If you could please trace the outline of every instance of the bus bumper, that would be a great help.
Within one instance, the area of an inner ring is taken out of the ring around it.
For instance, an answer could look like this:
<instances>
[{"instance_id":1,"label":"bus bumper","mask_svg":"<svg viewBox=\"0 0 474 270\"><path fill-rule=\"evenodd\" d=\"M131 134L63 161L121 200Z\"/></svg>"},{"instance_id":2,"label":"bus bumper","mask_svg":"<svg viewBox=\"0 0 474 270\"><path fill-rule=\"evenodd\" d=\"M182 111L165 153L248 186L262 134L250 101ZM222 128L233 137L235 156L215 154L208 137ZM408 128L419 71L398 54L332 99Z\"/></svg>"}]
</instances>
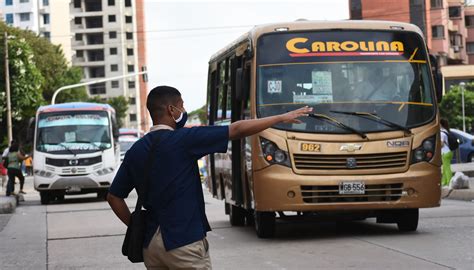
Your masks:
<instances>
[{"instance_id":1,"label":"bus bumper","mask_svg":"<svg viewBox=\"0 0 474 270\"><path fill-rule=\"evenodd\" d=\"M63 176L56 175L51 177L46 177L38 175L34 175L34 186L37 191L64 191L68 193L86 193L90 192L103 191L108 189L113 179L114 175L113 173L109 173L101 176L93 174L82 175L76 176L73 175Z\"/></svg>"},{"instance_id":2,"label":"bus bumper","mask_svg":"<svg viewBox=\"0 0 474 270\"><path fill-rule=\"evenodd\" d=\"M253 173L253 186L255 205L255 210L260 211L325 211L370 210L411 208L424 208L440 206L441 198L441 175L440 168L426 162L410 165L408 172L388 174L370 175L296 175L291 168L277 165L270 166ZM364 182L367 192L363 195L340 195L338 190L340 183L345 181L350 182ZM371 188L379 191L370 191Z\"/></svg>"}]
</instances>

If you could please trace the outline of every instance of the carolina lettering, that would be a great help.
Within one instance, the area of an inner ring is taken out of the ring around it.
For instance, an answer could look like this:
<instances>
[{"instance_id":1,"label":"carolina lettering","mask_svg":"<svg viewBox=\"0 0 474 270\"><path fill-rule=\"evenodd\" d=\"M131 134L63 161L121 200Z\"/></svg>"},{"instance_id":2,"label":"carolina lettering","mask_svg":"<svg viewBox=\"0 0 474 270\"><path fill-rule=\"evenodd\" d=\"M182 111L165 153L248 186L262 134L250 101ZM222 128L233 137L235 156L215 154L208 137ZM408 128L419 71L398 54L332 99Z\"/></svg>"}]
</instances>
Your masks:
<instances>
[{"instance_id":1,"label":"carolina lettering","mask_svg":"<svg viewBox=\"0 0 474 270\"><path fill-rule=\"evenodd\" d=\"M404 52L404 45L402 42L398 41L389 42L385 41L358 41L360 42L352 41L337 42L335 41L326 41L328 42L316 41L310 43L307 38L297 37L287 41L286 47L291 53L302 54L313 52L353 52L357 51L368 52Z\"/></svg>"}]
</instances>

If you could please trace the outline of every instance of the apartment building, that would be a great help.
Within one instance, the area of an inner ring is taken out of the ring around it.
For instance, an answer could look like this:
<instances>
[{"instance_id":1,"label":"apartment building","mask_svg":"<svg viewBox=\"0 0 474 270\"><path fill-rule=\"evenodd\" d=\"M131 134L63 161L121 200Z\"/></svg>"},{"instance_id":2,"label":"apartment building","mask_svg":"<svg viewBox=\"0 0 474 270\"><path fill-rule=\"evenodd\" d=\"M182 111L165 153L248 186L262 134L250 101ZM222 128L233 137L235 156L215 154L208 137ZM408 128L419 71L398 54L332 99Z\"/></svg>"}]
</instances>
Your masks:
<instances>
[{"instance_id":1,"label":"apartment building","mask_svg":"<svg viewBox=\"0 0 474 270\"><path fill-rule=\"evenodd\" d=\"M61 45L67 60L70 61L72 53L71 48L71 39L69 26L69 5L68 1L60 0L0 0L0 13L3 14L2 19L8 24L12 26L33 31L34 32L39 35L49 39L54 44ZM50 15L54 13L54 18Z\"/></svg>"},{"instance_id":2,"label":"apartment building","mask_svg":"<svg viewBox=\"0 0 474 270\"><path fill-rule=\"evenodd\" d=\"M349 0L351 19L378 20L388 20L412 23L420 27L425 36L430 53L436 55L441 66L452 65L469 64L469 59L466 47L466 41L468 37L468 28L466 28L465 15L465 2L462 0L409 0L405 1L395 0ZM474 45L471 45L473 50Z\"/></svg>"},{"instance_id":3,"label":"apartment building","mask_svg":"<svg viewBox=\"0 0 474 270\"><path fill-rule=\"evenodd\" d=\"M145 34L144 21L144 0L71 0L70 5L70 28L73 35L72 46L73 53L72 62L74 66L83 67L84 82L136 73L146 68ZM124 96L130 100L128 115L124 121L125 127L146 130L149 125L149 120L146 108L147 84L142 80L142 76L136 76L118 79L88 86L89 95L105 98L120 96Z\"/></svg>"}]
</instances>

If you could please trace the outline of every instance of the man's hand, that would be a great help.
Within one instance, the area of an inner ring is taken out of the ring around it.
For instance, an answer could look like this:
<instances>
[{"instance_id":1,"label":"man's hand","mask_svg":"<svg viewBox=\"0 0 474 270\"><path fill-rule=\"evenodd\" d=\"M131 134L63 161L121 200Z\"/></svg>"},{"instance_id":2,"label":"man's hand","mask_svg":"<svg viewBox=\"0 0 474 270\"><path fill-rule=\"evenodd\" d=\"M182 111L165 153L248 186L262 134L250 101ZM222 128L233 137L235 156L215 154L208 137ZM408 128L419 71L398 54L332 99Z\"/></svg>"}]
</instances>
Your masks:
<instances>
[{"instance_id":1,"label":"man's hand","mask_svg":"<svg viewBox=\"0 0 474 270\"><path fill-rule=\"evenodd\" d=\"M296 118L298 118L304 116L306 116L313 111L313 108L311 107L305 106L305 107L292 111L286 113L282 115L282 122L285 123L301 123L303 122Z\"/></svg>"},{"instance_id":2,"label":"man's hand","mask_svg":"<svg viewBox=\"0 0 474 270\"><path fill-rule=\"evenodd\" d=\"M306 116L314 110L306 105L305 107L283 114L268 117L257 119L247 120L243 120L232 123L229 128L229 139L232 140L243 138L260 132L272 126L282 122L285 123L300 123L302 122L296 118Z\"/></svg>"}]
</instances>

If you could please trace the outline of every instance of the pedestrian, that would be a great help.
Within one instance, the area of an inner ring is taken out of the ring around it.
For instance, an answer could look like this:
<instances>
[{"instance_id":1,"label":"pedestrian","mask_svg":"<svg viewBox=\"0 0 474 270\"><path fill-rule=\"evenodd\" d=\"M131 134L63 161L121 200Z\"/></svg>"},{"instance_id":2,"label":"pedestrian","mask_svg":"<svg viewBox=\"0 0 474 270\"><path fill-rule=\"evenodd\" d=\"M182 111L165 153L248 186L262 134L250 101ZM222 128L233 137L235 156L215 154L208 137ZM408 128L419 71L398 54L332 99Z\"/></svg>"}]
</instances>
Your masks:
<instances>
[{"instance_id":1,"label":"pedestrian","mask_svg":"<svg viewBox=\"0 0 474 270\"><path fill-rule=\"evenodd\" d=\"M26 175L28 176L32 176L33 174L33 168L32 157L30 156L28 156L27 159L26 158L24 162L26 170Z\"/></svg>"},{"instance_id":2,"label":"pedestrian","mask_svg":"<svg viewBox=\"0 0 474 270\"><path fill-rule=\"evenodd\" d=\"M127 153L110 187L107 199L111 207L120 220L128 226L130 218L130 211L124 200L132 190L144 182L145 161L153 141L158 137L159 142L155 156L155 162L150 169L150 180L147 198L143 205L149 212L143 252L146 269L212 269L211 264L206 233L211 230L205 212L204 198L197 163L198 159L206 155L217 152L226 153L228 141L238 139L255 134L281 122L290 123L301 123L296 118L307 115L313 109L306 107L280 115L253 120L236 121L228 126L208 126L184 128L187 118L180 92L175 88L167 86L159 86L151 90L147 98L147 107L153 121L153 125L148 134L134 144Z\"/></svg>"},{"instance_id":3,"label":"pedestrian","mask_svg":"<svg viewBox=\"0 0 474 270\"><path fill-rule=\"evenodd\" d=\"M441 147L442 161L442 185L444 186L448 186L451 178L452 178L451 161L453 157L453 154L449 147L448 133L450 132L449 124L448 120L444 119L440 119L441 129L441 143L442 149Z\"/></svg>"},{"instance_id":4,"label":"pedestrian","mask_svg":"<svg viewBox=\"0 0 474 270\"><path fill-rule=\"evenodd\" d=\"M7 169L8 179L6 192L6 196L14 195L15 178L17 177L20 181L20 189L19 193L26 194L23 190L25 178L21 170L21 162L27 158L27 156L19 150L19 145L16 141L12 141L7 157Z\"/></svg>"}]
</instances>

